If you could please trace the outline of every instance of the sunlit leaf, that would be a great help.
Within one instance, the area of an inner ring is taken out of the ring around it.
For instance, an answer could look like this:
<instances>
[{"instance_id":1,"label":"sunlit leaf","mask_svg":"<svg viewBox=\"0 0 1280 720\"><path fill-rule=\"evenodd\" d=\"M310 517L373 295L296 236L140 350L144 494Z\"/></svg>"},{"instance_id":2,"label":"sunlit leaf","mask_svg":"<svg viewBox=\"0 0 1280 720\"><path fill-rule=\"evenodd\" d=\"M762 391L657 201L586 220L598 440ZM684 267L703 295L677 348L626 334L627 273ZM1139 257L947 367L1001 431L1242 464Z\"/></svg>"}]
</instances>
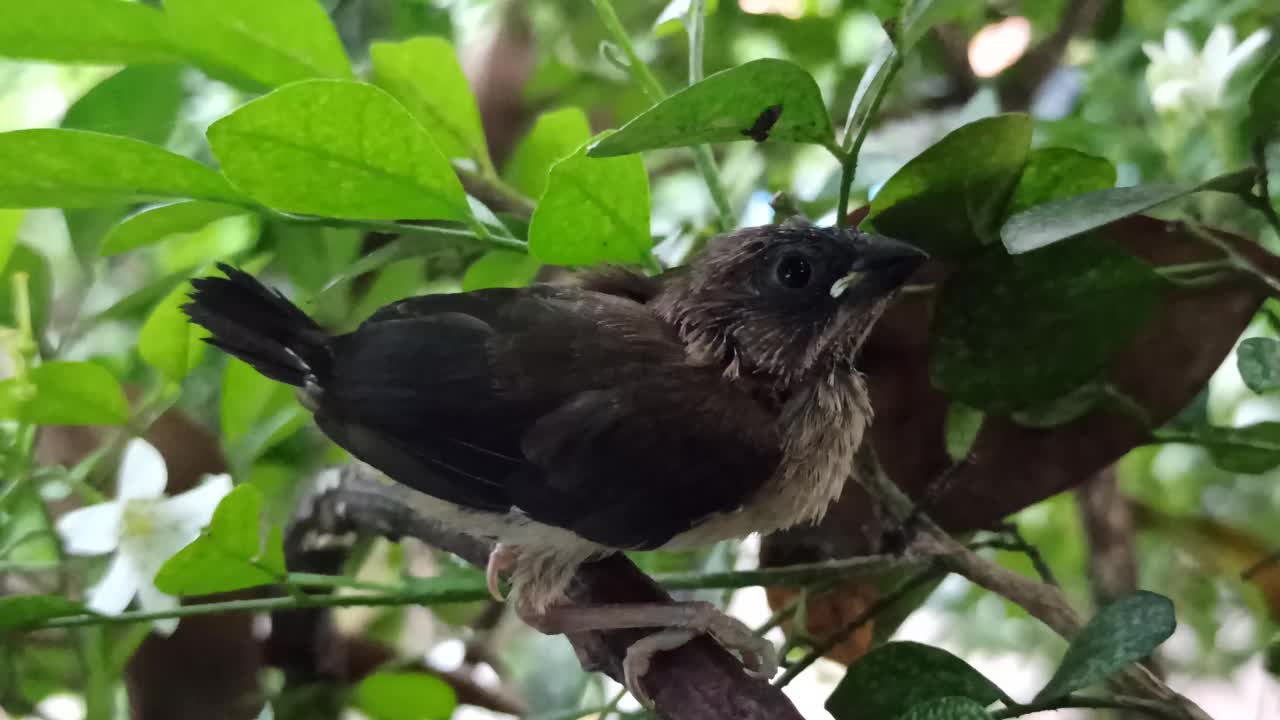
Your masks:
<instances>
[{"instance_id":1,"label":"sunlit leaf","mask_svg":"<svg viewBox=\"0 0 1280 720\"><path fill-rule=\"evenodd\" d=\"M239 485L221 500L208 527L199 538L178 552L162 566L155 579L156 588L173 595L193 595L224 592L278 582L285 574L281 531L278 527L264 533L261 511L263 501L261 492L253 485Z\"/></svg>"},{"instance_id":2,"label":"sunlit leaf","mask_svg":"<svg viewBox=\"0 0 1280 720\"><path fill-rule=\"evenodd\" d=\"M199 326L190 322L180 308L187 300L188 286L184 282L167 295L152 311L140 330L137 346L139 354L146 362L159 370L169 381L180 382L199 362L204 352L205 344L199 339L207 333Z\"/></svg>"},{"instance_id":3,"label":"sunlit leaf","mask_svg":"<svg viewBox=\"0 0 1280 720\"><path fill-rule=\"evenodd\" d=\"M479 163L482 168L489 168L491 163L476 101L460 65L453 47L446 39L437 37L420 37L396 43L376 42L370 48L375 82L402 103L429 132L439 150L448 158L469 158Z\"/></svg>"},{"instance_id":4,"label":"sunlit leaf","mask_svg":"<svg viewBox=\"0 0 1280 720\"><path fill-rule=\"evenodd\" d=\"M504 176L509 183L530 197L537 198L544 192L550 170L555 163L574 154L591 137L589 124L585 114L580 108L570 107L540 115L529 133L520 141L507 164Z\"/></svg>"},{"instance_id":5,"label":"sunlit leaf","mask_svg":"<svg viewBox=\"0 0 1280 720\"><path fill-rule=\"evenodd\" d=\"M350 65L336 31L320 3L313 0L165 0L165 11L174 28L175 39L200 67L211 74L234 83L257 87L273 87L294 81L316 78L352 78Z\"/></svg>"},{"instance_id":6,"label":"sunlit leaf","mask_svg":"<svg viewBox=\"0 0 1280 720\"><path fill-rule=\"evenodd\" d=\"M127 422L129 414L127 401L119 383L109 370L99 364L88 362L55 361L42 364L29 370L27 382L34 387L34 393L14 405L0 401L0 415L33 423L48 425L118 425ZM14 377L0 382L0 398L15 398L12 390L18 386L19 380Z\"/></svg>"},{"instance_id":7,"label":"sunlit leaf","mask_svg":"<svg viewBox=\"0 0 1280 720\"><path fill-rule=\"evenodd\" d=\"M93 87L69 107L60 124L63 129L77 129L130 137L163 147L172 135L177 117L186 94L182 79L185 69L179 65L138 65L126 67Z\"/></svg>"},{"instance_id":8,"label":"sunlit leaf","mask_svg":"<svg viewBox=\"0 0 1280 720\"><path fill-rule=\"evenodd\" d=\"M455 692L451 687L436 677L422 673L398 672L378 672L362 680L355 690L356 706L372 720L449 720L457 703Z\"/></svg>"},{"instance_id":9,"label":"sunlit leaf","mask_svg":"<svg viewBox=\"0 0 1280 720\"><path fill-rule=\"evenodd\" d=\"M633 119L616 132L595 143L588 153L591 157L608 157L667 147L761 139L826 144L834 142L834 133L826 107L816 83L806 70L790 62L776 59L760 59L711 75L702 81L671 95Z\"/></svg>"},{"instance_id":10,"label":"sunlit leaf","mask_svg":"<svg viewBox=\"0 0 1280 720\"><path fill-rule=\"evenodd\" d=\"M161 241L173 235L196 231L215 221L226 217L247 214L243 207L200 201L186 201L147 208L127 218L111 230L104 239L100 252L104 256L111 256Z\"/></svg>"},{"instance_id":11,"label":"sunlit leaf","mask_svg":"<svg viewBox=\"0 0 1280 720\"><path fill-rule=\"evenodd\" d=\"M601 262L642 263L649 259L652 242L649 230L650 208L648 177L640 157L592 158L580 152L558 163L552 168L546 189L533 214L529 231L529 252L542 262L561 265L590 265Z\"/></svg>"},{"instance_id":12,"label":"sunlit leaf","mask_svg":"<svg viewBox=\"0 0 1280 720\"><path fill-rule=\"evenodd\" d=\"M1009 213L1016 213L1033 206L1060 199L1113 187L1116 180L1115 167L1105 159L1067 148L1051 148L1039 148L1030 152L1011 199Z\"/></svg>"},{"instance_id":13,"label":"sunlit leaf","mask_svg":"<svg viewBox=\"0 0 1280 720\"><path fill-rule=\"evenodd\" d=\"M526 253L503 250L491 250L482 256L469 267L463 277L462 290L467 291L498 287L523 287L531 282L536 275L540 266L538 260Z\"/></svg>"},{"instance_id":14,"label":"sunlit leaf","mask_svg":"<svg viewBox=\"0 0 1280 720\"><path fill-rule=\"evenodd\" d=\"M0 56L21 59L34 59L65 63L113 64L138 63L161 63L181 61L182 57L171 41L170 30L163 14L145 4L118 0L8 0L0 4Z\"/></svg>"},{"instance_id":15,"label":"sunlit leaf","mask_svg":"<svg viewBox=\"0 0 1280 720\"><path fill-rule=\"evenodd\" d=\"M244 200L220 175L202 164L138 140L86 131L59 129L34 129L0 133L0 207L90 207L169 198L191 198L236 203Z\"/></svg>"},{"instance_id":16,"label":"sunlit leaf","mask_svg":"<svg viewBox=\"0 0 1280 720\"><path fill-rule=\"evenodd\" d=\"M463 219L469 212L463 190L447 159L439 152L427 131L394 98L375 86L349 81L317 80L292 84L245 105L211 125L207 136L224 172L237 186L268 206L288 212L357 219Z\"/></svg>"}]
</instances>

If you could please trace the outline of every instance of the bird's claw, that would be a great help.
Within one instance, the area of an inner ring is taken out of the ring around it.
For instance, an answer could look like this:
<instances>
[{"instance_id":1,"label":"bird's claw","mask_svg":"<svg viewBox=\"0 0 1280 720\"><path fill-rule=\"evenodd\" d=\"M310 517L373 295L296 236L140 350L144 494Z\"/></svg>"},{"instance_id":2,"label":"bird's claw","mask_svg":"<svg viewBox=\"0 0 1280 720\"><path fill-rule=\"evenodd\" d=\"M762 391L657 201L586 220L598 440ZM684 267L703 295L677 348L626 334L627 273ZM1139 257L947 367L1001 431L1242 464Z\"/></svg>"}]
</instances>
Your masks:
<instances>
[{"instance_id":1,"label":"bird's claw","mask_svg":"<svg viewBox=\"0 0 1280 720\"><path fill-rule=\"evenodd\" d=\"M641 684L649 669L653 655L681 647L699 634L709 634L722 646L740 658L746 672L753 677L770 679L777 673L779 666L776 650L771 642L757 635L745 624L708 603L698 609L685 627L664 629L643 638L630 646L623 663L624 681L629 692L644 706L652 709L654 703Z\"/></svg>"},{"instance_id":2,"label":"bird's claw","mask_svg":"<svg viewBox=\"0 0 1280 720\"><path fill-rule=\"evenodd\" d=\"M502 543L497 543L490 553L486 567L486 582L489 593L495 600L502 601L506 599L501 587L501 576L511 570L515 565L518 552L516 548Z\"/></svg>"}]
</instances>

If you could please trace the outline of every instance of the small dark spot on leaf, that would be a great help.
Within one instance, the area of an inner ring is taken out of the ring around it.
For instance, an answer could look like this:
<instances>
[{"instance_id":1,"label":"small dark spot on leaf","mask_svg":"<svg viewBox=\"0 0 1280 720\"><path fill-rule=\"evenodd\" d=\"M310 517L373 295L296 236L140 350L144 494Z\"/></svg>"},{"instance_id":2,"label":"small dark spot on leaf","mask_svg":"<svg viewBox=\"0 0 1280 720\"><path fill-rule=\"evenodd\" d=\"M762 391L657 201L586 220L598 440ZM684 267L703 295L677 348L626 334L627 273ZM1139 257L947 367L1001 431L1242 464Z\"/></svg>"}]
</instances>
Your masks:
<instances>
[{"instance_id":1,"label":"small dark spot on leaf","mask_svg":"<svg viewBox=\"0 0 1280 720\"><path fill-rule=\"evenodd\" d=\"M766 141L769 136L769 132L777 122L783 110L783 104L776 104L766 108L759 114L750 128L741 131L743 135L752 139L758 143Z\"/></svg>"}]
</instances>

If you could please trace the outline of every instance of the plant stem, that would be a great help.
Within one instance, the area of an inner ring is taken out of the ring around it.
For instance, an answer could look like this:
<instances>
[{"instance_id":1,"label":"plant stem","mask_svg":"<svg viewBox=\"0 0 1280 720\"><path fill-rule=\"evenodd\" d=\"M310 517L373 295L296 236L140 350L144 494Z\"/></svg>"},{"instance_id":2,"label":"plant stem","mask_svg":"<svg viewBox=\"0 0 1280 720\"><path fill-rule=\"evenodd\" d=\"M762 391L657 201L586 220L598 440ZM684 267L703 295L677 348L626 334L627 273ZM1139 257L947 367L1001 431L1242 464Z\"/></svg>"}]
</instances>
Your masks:
<instances>
[{"instance_id":1,"label":"plant stem","mask_svg":"<svg viewBox=\"0 0 1280 720\"><path fill-rule=\"evenodd\" d=\"M1270 275L1250 260L1238 252L1228 243L1214 235L1212 231L1202 226L1194 218L1188 218L1184 223L1189 232L1200 240L1221 250L1227 254L1229 262L1235 267L1245 271L1255 276L1268 286L1274 292L1280 294L1280 279Z\"/></svg>"},{"instance_id":2,"label":"plant stem","mask_svg":"<svg viewBox=\"0 0 1280 720\"><path fill-rule=\"evenodd\" d=\"M51 618L28 625L25 629L51 628L141 622L164 618L194 616L233 612L258 612L329 607L432 605L475 601L489 598L488 592L482 581L429 588L430 581L398 587L363 583L344 578L325 579L320 575L293 573L288 578L300 586L329 587L377 588L378 594L347 595L282 596L229 601L187 606L159 612L133 611L111 616L84 614ZM913 566L931 559L908 554L903 556L882 555L827 562L746 571L657 575L653 578L669 590L712 589L734 589L761 585L802 587L820 581L876 575L887 570Z\"/></svg>"},{"instance_id":3,"label":"plant stem","mask_svg":"<svg viewBox=\"0 0 1280 720\"><path fill-rule=\"evenodd\" d=\"M591 0L598 16L612 40L626 55L632 77L655 105L666 97L666 92L659 80L639 57L629 36L621 22L610 0ZM722 231L732 229L735 223L732 211L710 148L705 145L691 147L698 172L702 175L718 214L718 223ZM690 5L689 30L691 83L700 80L702 75L703 27L705 20L705 0L694 0Z\"/></svg>"},{"instance_id":4,"label":"plant stem","mask_svg":"<svg viewBox=\"0 0 1280 720\"><path fill-rule=\"evenodd\" d=\"M841 162L841 181L839 191L836 222L838 227L845 227L848 222L848 207L850 190L856 175L859 154L871 127L871 121L878 111L887 92L902 64L901 54L890 46L885 62L889 64L884 71L884 77L876 87L868 90L873 94L864 117L860 122L854 116L857 112L857 100L851 110L840 152L837 157Z\"/></svg>"},{"instance_id":5,"label":"plant stem","mask_svg":"<svg viewBox=\"0 0 1280 720\"><path fill-rule=\"evenodd\" d=\"M1183 720L1185 716L1167 703L1139 698L1124 696L1116 696L1104 698L1068 695L1061 698L994 710L990 713L994 720L1004 720L1034 713L1073 708L1132 710L1141 712L1157 718L1166 718L1170 720Z\"/></svg>"}]
</instances>

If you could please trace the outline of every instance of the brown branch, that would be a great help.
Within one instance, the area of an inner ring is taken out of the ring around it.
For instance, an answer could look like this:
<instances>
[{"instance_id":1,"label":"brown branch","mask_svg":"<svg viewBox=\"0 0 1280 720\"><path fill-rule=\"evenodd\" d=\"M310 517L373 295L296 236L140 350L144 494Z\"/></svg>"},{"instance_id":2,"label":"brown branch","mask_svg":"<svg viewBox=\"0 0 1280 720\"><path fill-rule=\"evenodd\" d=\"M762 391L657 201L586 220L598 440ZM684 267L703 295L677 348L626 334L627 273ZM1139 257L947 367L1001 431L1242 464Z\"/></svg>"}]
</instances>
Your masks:
<instances>
[{"instance_id":1,"label":"brown branch","mask_svg":"<svg viewBox=\"0 0 1280 720\"><path fill-rule=\"evenodd\" d=\"M1130 504L1118 489L1115 467L1111 466L1103 471L1079 488L1075 494L1088 545L1088 574L1095 604L1101 606L1138 589L1138 573L1133 520Z\"/></svg>"},{"instance_id":2,"label":"brown branch","mask_svg":"<svg viewBox=\"0 0 1280 720\"><path fill-rule=\"evenodd\" d=\"M307 561L304 567L289 566L291 570L335 572L357 536L378 535L390 538L413 537L482 567L487 561L489 544L444 529L411 510L410 489L378 479L364 466L352 465L324 477L298 511L286 537L286 559L291 563L297 558ZM645 681L660 716L672 720L802 720L788 698L766 681L748 676L737 659L710 638L699 638L676 650L661 655L651 668ZM582 604L600 604L669 601L670 596L621 554L582 565L569 592L571 601ZM643 630L583 633L569 637L585 670L604 672L617 680L622 680L622 662L630 645L647 633ZM314 624L325 621L312 617L308 621Z\"/></svg>"}]
</instances>

